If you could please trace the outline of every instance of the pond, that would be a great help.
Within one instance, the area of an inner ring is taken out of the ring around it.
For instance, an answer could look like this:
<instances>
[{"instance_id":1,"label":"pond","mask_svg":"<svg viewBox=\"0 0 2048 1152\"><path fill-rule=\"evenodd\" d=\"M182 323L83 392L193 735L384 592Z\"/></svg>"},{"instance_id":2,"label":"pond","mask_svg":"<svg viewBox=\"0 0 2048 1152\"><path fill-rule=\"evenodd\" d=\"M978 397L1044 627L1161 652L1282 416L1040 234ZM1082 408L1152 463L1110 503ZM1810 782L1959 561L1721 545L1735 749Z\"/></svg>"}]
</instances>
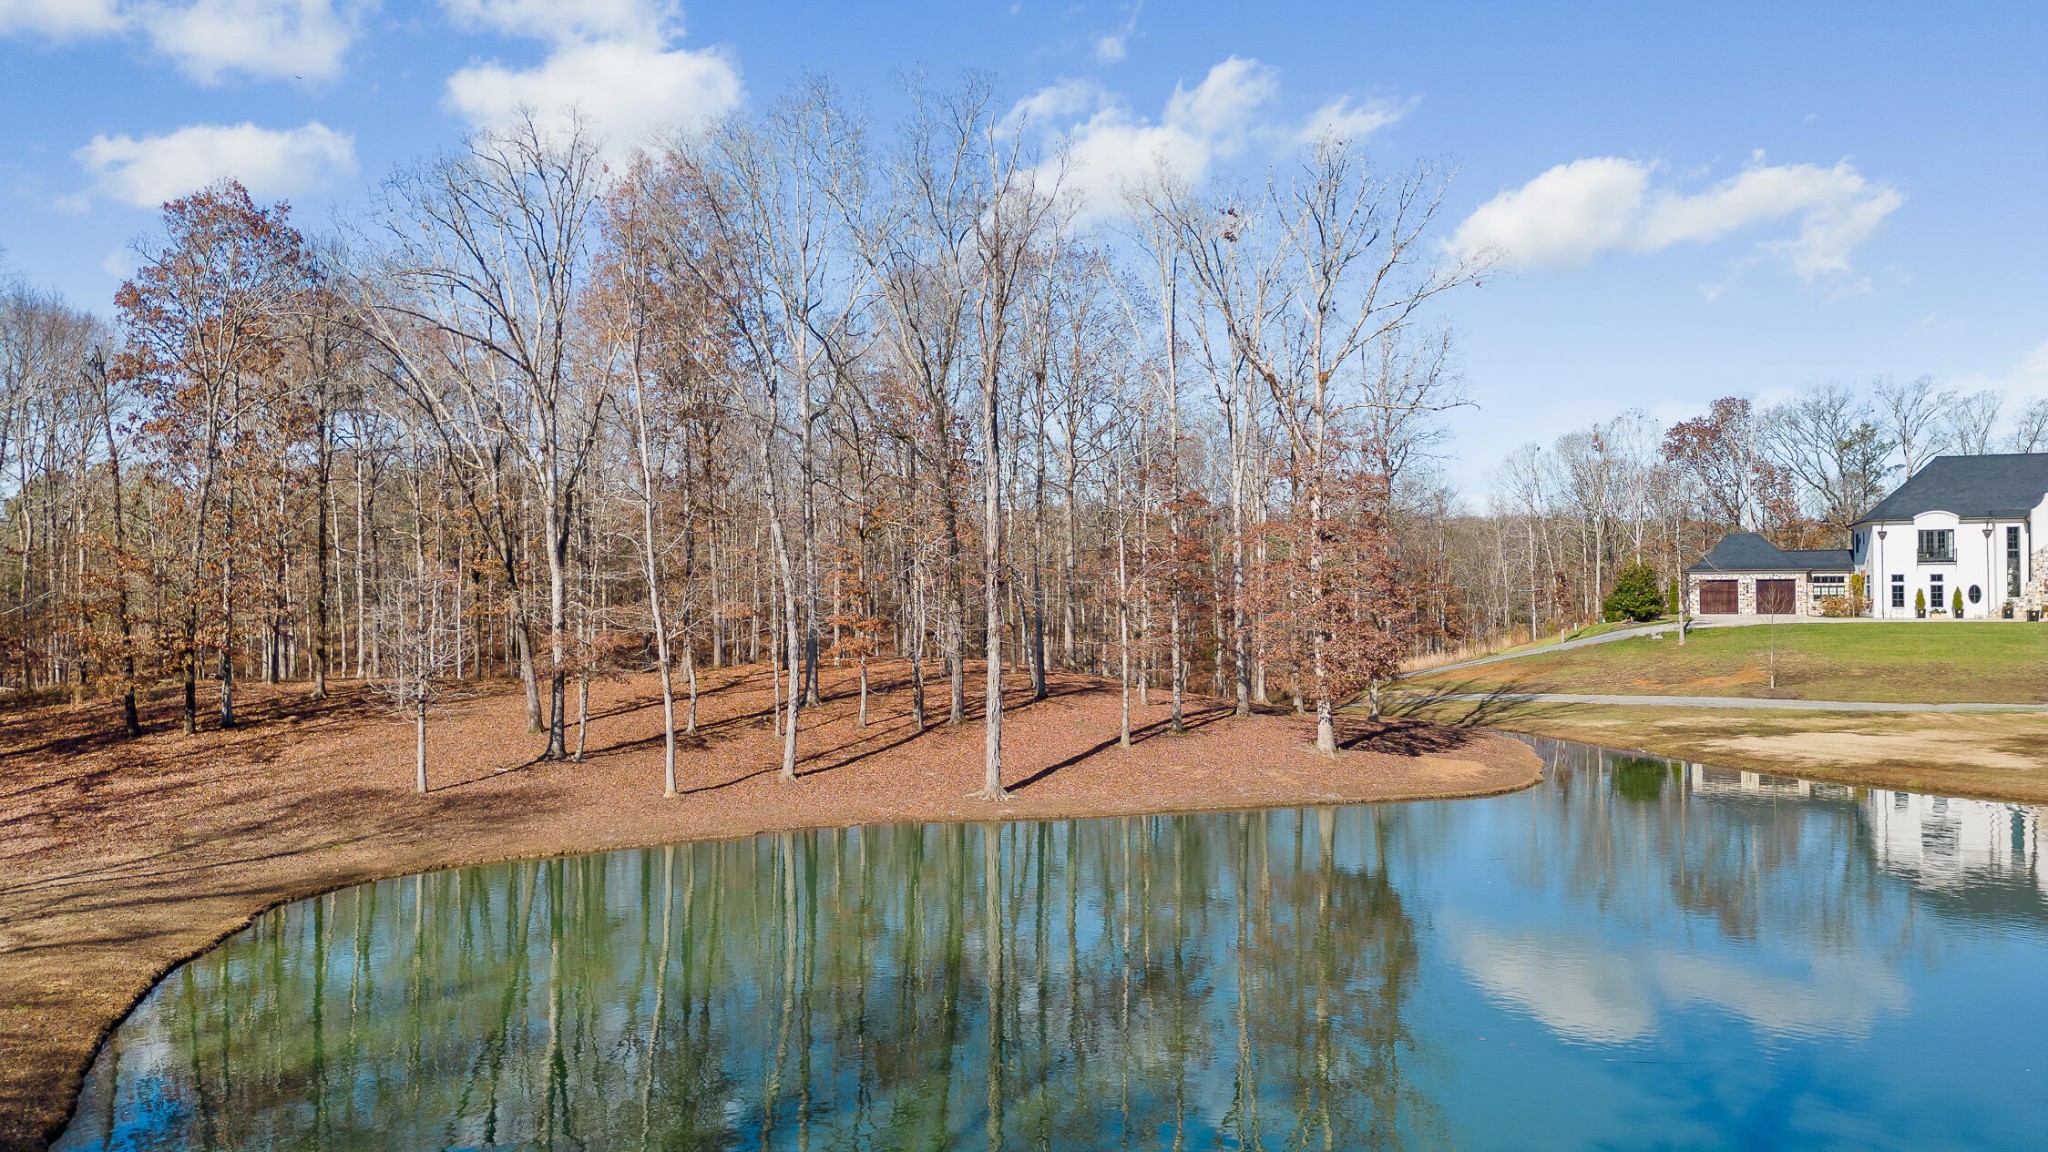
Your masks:
<instances>
[{"instance_id":1,"label":"pond","mask_svg":"<svg viewBox=\"0 0 2048 1152\"><path fill-rule=\"evenodd\" d=\"M362 886L280 908L165 979L104 1045L60 1149L903 1148L2037 1148L2048 1133L2048 878L2040 809L1737 773L1537 740L1551 770L1540 787L1497 799L1181 816L817 831L431 874Z\"/></svg>"}]
</instances>

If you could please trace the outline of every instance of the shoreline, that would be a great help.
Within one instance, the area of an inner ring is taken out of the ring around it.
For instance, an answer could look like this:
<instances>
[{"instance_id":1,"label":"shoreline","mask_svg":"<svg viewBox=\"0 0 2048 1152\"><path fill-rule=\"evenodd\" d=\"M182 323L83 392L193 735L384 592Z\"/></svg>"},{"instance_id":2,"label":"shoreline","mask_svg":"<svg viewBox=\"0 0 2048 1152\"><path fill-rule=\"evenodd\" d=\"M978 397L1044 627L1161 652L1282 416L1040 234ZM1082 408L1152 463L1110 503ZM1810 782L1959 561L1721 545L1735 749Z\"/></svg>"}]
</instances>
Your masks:
<instances>
[{"instance_id":1,"label":"shoreline","mask_svg":"<svg viewBox=\"0 0 2048 1152\"><path fill-rule=\"evenodd\" d=\"M429 724L432 763L462 762L468 774L421 795L412 790L412 726L379 710L369 688L347 684L325 704L307 701L305 686L249 687L249 722L235 731L177 737L167 710L151 717L153 733L134 745L113 739L110 704L34 709L0 722L0 822L9 828L0 911L0 1150L45 1148L68 1124L84 1076L104 1040L166 975L280 905L372 881L441 870L826 827L935 822L999 823L1493 796L1523 789L1541 780L1541 759L1513 737L1416 721L1342 722L1346 749L1334 762L1312 753L1306 719L1279 712L1236 718L1219 702L1190 698L1187 733L1167 735L1165 706L1133 707L1133 747L1116 747L1117 686L1082 676L1053 676L1047 701L1006 690L1004 760L1014 799L995 806L967 795L981 773L982 730L973 703L965 724L910 734L902 664L876 664L868 729L852 722L852 670L825 669L826 703L806 711L796 783L775 779L780 740L767 727L768 682L762 669L706 673L700 738L678 741L678 777L689 789L672 802L660 797L659 697L626 681L592 685L590 753L582 763L535 763L516 684L495 684Z\"/></svg>"},{"instance_id":2,"label":"shoreline","mask_svg":"<svg viewBox=\"0 0 2048 1152\"><path fill-rule=\"evenodd\" d=\"M1740 702L1705 708L1575 703L1509 702L1475 711L1467 701L1420 701L1405 714L1447 723L1466 722L1505 732L1584 743L1687 762L1834 783L2005 803L2048 806L2048 718L2035 711L1905 712L1800 710L1784 706L1744 709Z\"/></svg>"}]
</instances>

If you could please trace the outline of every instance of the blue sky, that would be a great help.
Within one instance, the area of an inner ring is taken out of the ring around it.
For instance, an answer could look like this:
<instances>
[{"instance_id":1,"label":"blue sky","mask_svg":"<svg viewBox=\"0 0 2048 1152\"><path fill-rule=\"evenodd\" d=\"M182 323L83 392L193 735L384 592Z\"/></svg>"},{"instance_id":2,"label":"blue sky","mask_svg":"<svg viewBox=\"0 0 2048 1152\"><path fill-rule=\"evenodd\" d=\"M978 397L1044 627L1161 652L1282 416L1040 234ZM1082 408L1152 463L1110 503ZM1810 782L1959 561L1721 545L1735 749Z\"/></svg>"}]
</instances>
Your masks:
<instances>
[{"instance_id":1,"label":"blue sky","mask_svg":"<svg viewBox=\"0 0 2048 1152\"><path fill-rule=\"evenodd\" d=\"M1442 235L1503 250L1510 270L1445 305L1476 408L1456 416L1453 475L1471 492L1506 450L1637 406L1670 421L1728 393L1773 398L1809 384L1931 374L1961 388L1996 387L2018 400L2048 390L2048 4L1518 4L1080 3L662 4L648 0L385 0L0 0L0 265L105 311L131 240L152 226L151 203L232 171L261 195L288 197L309 226L351 209L392 166L430 154L517 105L581 100L625 146L660 123L762 105L807 71L824 72L884 120L901 106L896 76L915 66L942 80L965 68L992 73L1006 98L1095 148L1098 181L1111 182L1118 158L1157 148L1204 175L1256 174L1317 124L1342 120L1389 166L1431 157L1457 166Z\"/></svg>"}]
</instances>

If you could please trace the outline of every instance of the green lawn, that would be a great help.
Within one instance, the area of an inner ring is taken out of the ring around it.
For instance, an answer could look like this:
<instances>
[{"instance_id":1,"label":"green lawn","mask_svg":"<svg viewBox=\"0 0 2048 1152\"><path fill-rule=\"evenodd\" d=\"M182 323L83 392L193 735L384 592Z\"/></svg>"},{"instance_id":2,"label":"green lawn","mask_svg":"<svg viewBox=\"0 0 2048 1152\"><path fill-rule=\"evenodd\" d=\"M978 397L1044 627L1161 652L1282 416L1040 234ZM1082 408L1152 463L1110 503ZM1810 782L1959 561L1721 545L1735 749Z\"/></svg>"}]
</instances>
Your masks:
<instances>
[{"instance_id":1,"label":"green lawn","mask_svg":"<svg viewBox=\"0 0 2048 1152\"><path fill-rule=\"evenodd\" d=\"M1710 628L1692 632L1682 648L1670 632L1661 639L1638 637L1562 652L1532 655L1467 670L1417 676L1408 684L1443 691L1486 691L1498 688L1533 692L1760 697L1778 696L1822 700L1953 702L2048 702L2048 624L1993 622L1872 622L1835 624L1789 624ZM1771 649L1775 648L1776 690L1770 688Z\"/></svg>"}]
</instances>

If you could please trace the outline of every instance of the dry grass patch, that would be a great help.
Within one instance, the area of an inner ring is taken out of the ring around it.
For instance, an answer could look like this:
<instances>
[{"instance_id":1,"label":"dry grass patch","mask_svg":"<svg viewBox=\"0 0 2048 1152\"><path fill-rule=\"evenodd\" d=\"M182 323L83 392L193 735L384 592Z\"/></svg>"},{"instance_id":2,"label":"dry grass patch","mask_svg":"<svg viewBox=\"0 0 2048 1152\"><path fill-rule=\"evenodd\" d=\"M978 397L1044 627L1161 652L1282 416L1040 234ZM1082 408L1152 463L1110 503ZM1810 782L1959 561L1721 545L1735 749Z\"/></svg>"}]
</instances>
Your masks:
<instances>
[{"instance_id":1,"label":"dry grass patch","mask_svg":"<svg viewBox=\"0 0 2048 1152\"><path fill-rule=\"evenodd\" d=\"M1722 766L1841 782L2019 802L2048 803L2048 715L2037 713L1837 713L1511 703L1480 705L1440 702L1417 705L1416 714L1445 722L1474 721L1509 730L1647 752Z\"/></svg>"}]
</instances>

